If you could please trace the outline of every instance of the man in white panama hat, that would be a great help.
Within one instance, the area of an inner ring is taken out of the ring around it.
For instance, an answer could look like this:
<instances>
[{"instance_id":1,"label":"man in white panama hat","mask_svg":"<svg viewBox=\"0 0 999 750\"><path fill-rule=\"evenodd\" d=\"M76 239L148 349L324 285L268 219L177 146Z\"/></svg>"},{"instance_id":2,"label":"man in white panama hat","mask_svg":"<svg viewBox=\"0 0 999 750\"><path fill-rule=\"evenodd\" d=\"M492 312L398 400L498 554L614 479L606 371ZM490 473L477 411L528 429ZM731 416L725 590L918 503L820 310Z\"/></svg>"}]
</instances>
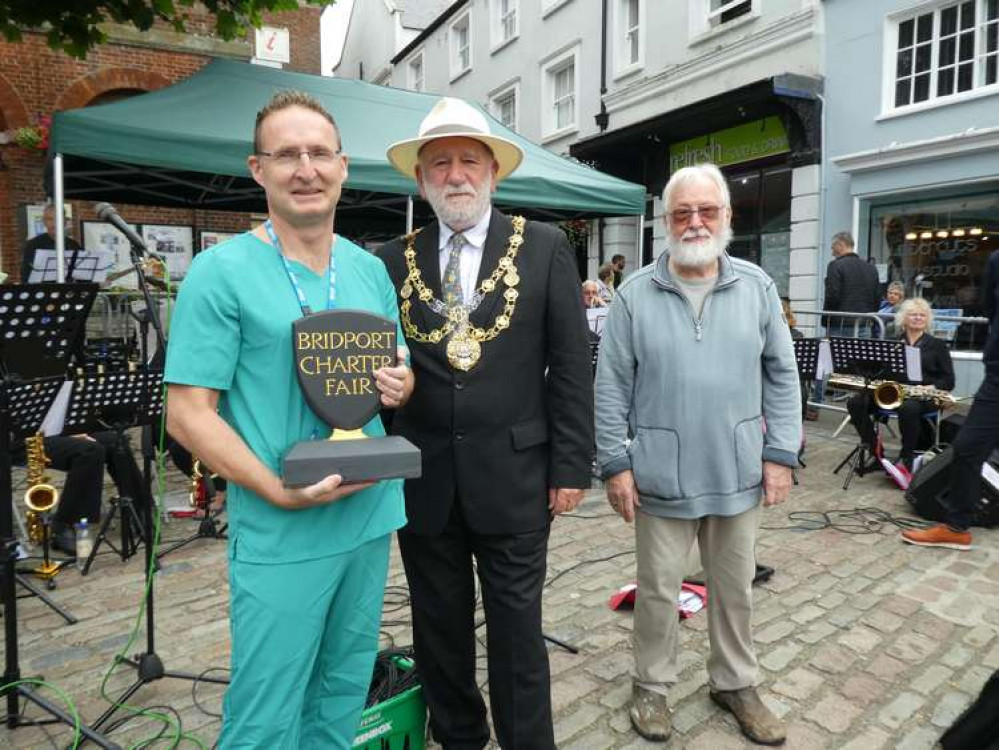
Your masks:
<instances>
[{"instance_id":1,"label":"man in white panama hat","mask_svg":"<svg viewBox=\"0 0 999 750\"><path fill-rule=\"evenodd\" d=\"M385 245L380 252L399 294L401 317L418 386L407 406L396 413L393 429L419 446L423 456L422 478L406 482L407 526L398 534L411 594L416 657L430 711L433 736L448 750L481 750L490 738L485 705L476 683L475 574L477 570L486 617L490 700L496 736L504 750L554 749L548 660L541 630L541 606L550 522L555 515L575 509L589 483L593 406L587 329L574 257L563 233L554 227L505 215L490 206L495 184L518 168L524 153L513 141L491 134L487 120L478 110L458 99L442 98L422 122L418 137L391 145L387 157L397 169L413 178L438 219L422 230Z\"/></svg>"}]
</instances>

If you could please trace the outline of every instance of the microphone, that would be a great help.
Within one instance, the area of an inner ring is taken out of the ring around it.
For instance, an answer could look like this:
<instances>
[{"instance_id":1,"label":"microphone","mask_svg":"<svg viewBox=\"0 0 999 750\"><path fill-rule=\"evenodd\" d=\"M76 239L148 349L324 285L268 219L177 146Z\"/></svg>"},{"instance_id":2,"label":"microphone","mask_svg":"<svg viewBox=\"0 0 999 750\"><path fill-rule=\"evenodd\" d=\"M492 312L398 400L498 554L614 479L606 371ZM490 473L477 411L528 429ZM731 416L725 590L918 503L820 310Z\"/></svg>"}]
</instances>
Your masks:
<instances>
[{"instance_id":1,"label":"microphone","mask_svg":"<svg viewBox=\"0 0 999 750\"><path fill-rule=\"evenodd\" d=\"M165 263L163 256L147 247L143 240L127 222L122 218L111 204L103 202L96 205L96 212L99 218L111 224L123 234L132 246L140 252Z\"/></svg>"}]
</instances>

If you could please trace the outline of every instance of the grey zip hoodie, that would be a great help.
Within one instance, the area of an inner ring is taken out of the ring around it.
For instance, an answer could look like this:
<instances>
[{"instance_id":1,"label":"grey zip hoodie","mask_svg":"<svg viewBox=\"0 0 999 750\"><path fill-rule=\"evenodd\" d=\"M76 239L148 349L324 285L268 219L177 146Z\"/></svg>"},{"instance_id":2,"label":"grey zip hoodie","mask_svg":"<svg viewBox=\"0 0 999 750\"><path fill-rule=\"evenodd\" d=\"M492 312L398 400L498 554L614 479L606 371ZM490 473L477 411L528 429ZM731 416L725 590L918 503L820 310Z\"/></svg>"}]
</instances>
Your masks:
<instances>
[{"instance_id":1,"label":"grey zip hoodie","mask_svg":"<svg viewBox=\"0 0 999 750\"><path fill-rule=\"evenodd\" d=\"M623 284L609 310L601 340L596 379L596 425L598 464L604 478L632 469L644 511L658 516L680 518L737 515L756 505L761 498L763 460L795 467L802 433L799 384L792 342L774 282L757 265L722 255L717 283L706 299L700 320L670 276L667 250L653 264L633 273Z\"/></svg>"}]
</instances>

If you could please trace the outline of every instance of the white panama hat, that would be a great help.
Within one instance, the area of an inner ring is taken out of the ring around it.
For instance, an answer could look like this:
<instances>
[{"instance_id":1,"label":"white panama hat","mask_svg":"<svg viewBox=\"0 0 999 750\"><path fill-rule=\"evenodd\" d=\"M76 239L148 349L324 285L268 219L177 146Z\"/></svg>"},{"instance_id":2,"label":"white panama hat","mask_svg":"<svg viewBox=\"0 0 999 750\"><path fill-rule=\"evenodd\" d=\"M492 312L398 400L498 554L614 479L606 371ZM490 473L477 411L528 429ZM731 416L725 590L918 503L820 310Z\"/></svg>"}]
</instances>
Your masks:
<instances>
[{"instance_id":1,"label":"white panama hat","mask_svg":"<svg viewBox=\"0 0 999 750\"><path fill-rule=\"evenodd\" d=\"M391 164L403 174L414 178L420 149L430 141L445 137L465 137L478 140L489 148L498 164L497 182L516 170L523 158L523 150L510 140L491 134L487 119L481 112L461 99L442 97L421 123L418 137L397 142L388 147L387 157Z\"/></svg>"}]
</instances>

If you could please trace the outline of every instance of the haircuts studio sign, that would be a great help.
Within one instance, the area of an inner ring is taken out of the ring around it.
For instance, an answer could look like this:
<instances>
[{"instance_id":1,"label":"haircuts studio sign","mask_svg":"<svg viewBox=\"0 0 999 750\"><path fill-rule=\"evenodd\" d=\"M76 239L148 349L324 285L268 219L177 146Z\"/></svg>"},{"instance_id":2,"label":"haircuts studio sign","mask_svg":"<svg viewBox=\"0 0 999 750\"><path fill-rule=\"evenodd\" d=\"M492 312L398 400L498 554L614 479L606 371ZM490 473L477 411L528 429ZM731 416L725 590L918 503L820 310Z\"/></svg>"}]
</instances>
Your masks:
<instances>
[{"instance_id":1,"label":"haircuts studio sign","mask_svg":"<svg viewBox=\"0 0 999 750\"><path fill-rule=\"evenodd\" d=\"M787 152L790 150L787 134L778 117L773 116L704 135L669 145L669 165L671 174L681 168L709 162L721 167L750 161Z\"/></svg>"}]
</instances>

